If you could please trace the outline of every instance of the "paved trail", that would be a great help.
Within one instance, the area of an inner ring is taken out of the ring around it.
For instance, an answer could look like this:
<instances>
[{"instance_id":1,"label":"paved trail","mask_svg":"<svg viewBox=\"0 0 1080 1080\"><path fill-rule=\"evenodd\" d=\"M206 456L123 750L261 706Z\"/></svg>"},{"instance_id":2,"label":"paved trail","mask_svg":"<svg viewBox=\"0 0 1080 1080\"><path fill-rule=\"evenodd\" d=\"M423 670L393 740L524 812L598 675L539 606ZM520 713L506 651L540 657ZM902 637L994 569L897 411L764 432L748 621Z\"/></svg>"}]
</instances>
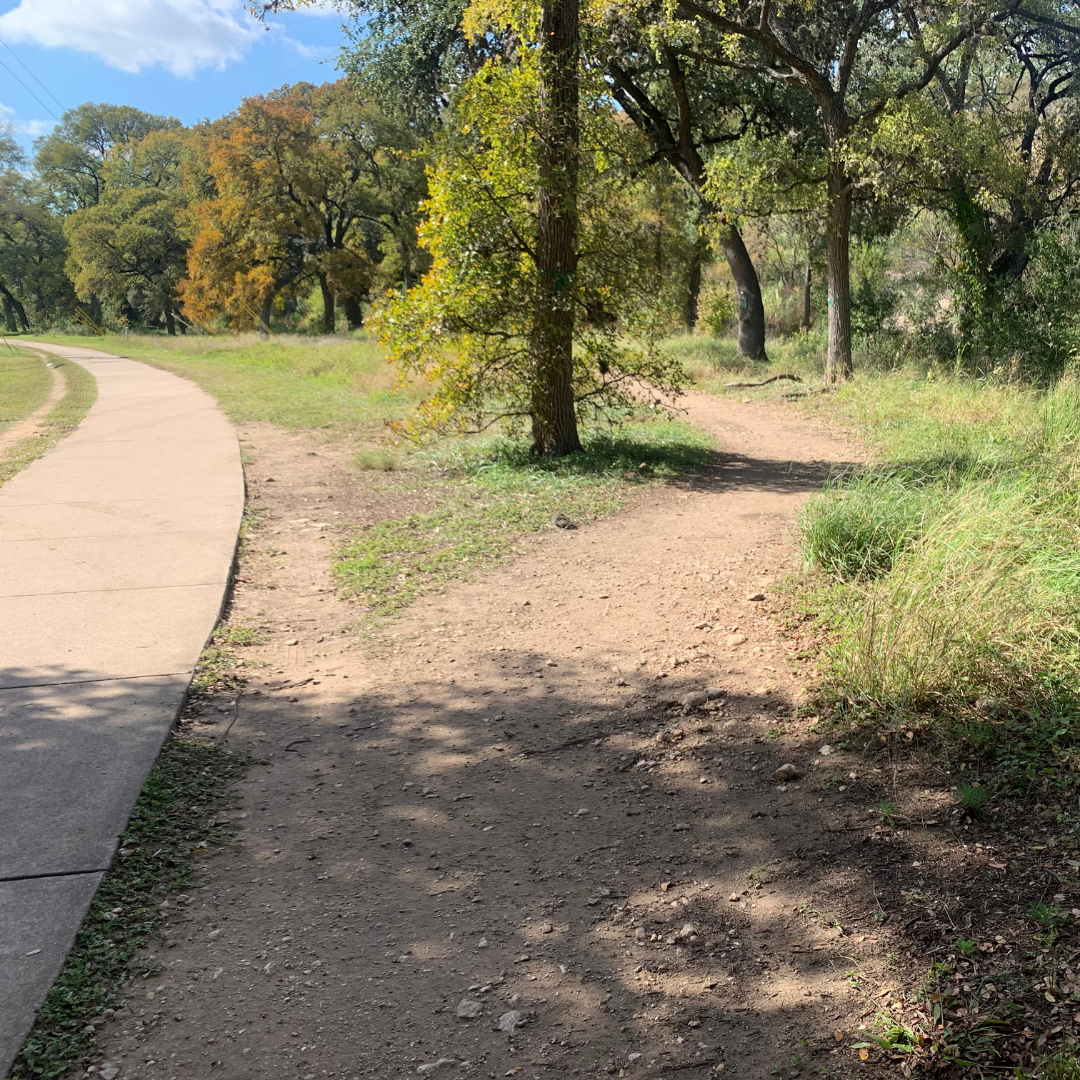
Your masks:
<instances>
[{"instance_id":1,"label":"paved trail","mask_svg":"<svg viewBox=\"0 0 1080 1080\"><path fill-rule=\"evenodd\" d=\"M55 978L150 767L179 709L199 653L216 620L225 593L243 504L243 479L236 436L212 400L191 383L132 361L90 350L19 342L76 361L90 370L98 384L98 399L78 430L0 489L0 822L0 1074L5 1074L42 998Z\"/></svg>"},{"instance_id":2,"label":"paved trail","mask_svg":"<svg viewBox=\"0 0 1080 1080\"><path fill-rule=\"evenodd\" d=\"M771 582L793 564L794 514L831 468L857 456L840 438L774 408L695 397L690 416L715 434L719 451L710 469L684 484L644 493L629 511L595 525L547 534L502 570L417 603L381 653L337 632L353 613L333 597L327 559L335 512L347 507L349 476L327 447L255 426L243 432L253 504L262 510L242 561L231 620L272 627L269 643L244 655L263 661L241 699L228 740L261 760L242 787L241 848L208 861L202 885L173 919L157 977L99 1037L104 1054L130 1077L251 1079L434 1075L445 1080L580 1075L766 1077L775 1068L837 1066L835 1029L850 1028L875 1007L855 992L845 971L880 974L884 961L872 930L844 917L844 934L814 912L843 911L844 897L868 890L854 837L827 831L837 814L820 779L843 755L817 760L819 740L789 716L805 680L793 645L773 629ZM725 696L702 711L665 707L660 696L719 685ZM806 782L778 785L771 773L789 759L801 766Z\"/></svg>"}]
</instances>

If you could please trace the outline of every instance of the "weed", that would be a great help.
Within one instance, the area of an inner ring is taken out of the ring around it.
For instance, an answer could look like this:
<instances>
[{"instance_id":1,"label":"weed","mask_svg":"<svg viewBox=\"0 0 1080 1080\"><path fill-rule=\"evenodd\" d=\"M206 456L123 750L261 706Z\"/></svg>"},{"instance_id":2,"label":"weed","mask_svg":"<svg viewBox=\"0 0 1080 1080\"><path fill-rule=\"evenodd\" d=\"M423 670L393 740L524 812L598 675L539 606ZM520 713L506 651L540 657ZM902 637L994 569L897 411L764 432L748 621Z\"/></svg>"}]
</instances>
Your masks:
<instances>
[{"instance_id":1,"label":"weed","mask_svg":"<svg viewBox=\"0 0 1080 1080\"><path fill-rule=\"evenodd\" d=\"M978 942L972 939L960 939L955 942L954 947L958 955L969 958L975 955L979 950Z\"/></svg>"},{"instance_id":2,"label":"weed","mask_svg":"<svg viewBox=\"0 0 1080 1080\"><path fill-rule=\"evenodd\" d=\"M960 808L964 812L974 817L985 807L992 797L991 793L985 786L961 784L957 786L956 791Z\"/></svg>"},{"instance_id":3,"label":"weed","mask_svg":"<svg viewBox=\"0 0 1080 1080\"><path fill-rule=\"evenodd\" d=\"M355 453L352 460L353 466L360 471L392 471L399 466L398 456L390 448L362 448Z\"/></svg>"},{"instance_id":4,"label":"weed","mask_svg":"<svg viewBox=\"0 0 1080 1080\"><path fill-rule=\"evenodd\" d=\"M882 822L888 826L893 827L897 825L901 819L900 813L892 802L884 801L877 804L873 807L873 812L878 815Z\"/></svg>"},{"instance_id":5,"label":"weed","mask_svg":"<svg viewBox=\"0 0 1080 1080\"><path fill-rule=\"evenodd\" d=\"M1067 924L1070 916L1061 908L1047 903L1041 899L1035 901L1028 907L1027 914L1028 918L1044 932L1055 933Z\"/></svg>"},{"instance_id":6,"label":"weed","mask_svg":"<svg viewBox=\"0 0 1080 1080\"><path fill-rule=\"evenodd\" d=\"M190 885L198 855L231 842L233 833L227 824L210 828L216 816L236 802L230 785L246 771L250 761L213 744L185 737L170 738L150 773L119 843L119 854L100 885L62 971L38 1013L37 1020L11 1070L10 1080L47 1080L66 1074L76 1063L85 1065L95 1050L93 1027L87 1022L107 1009L120 1007L132 980L155 973L154 958L144 951L168 915L160 902Z\"/></svg>"},{"instance_id":7,"label":"weed","mask_svg":"<svg viewBox=\"0 0 1080 1080\"><path fill-rule=\"evenodd\" d=\"M1080 1080L1080 1062L1074 1055L1063 1053L1057 1053L1048 1057L1037 1065L1031 1075L1038 1080Z\"/></svg>"}]
</instances>

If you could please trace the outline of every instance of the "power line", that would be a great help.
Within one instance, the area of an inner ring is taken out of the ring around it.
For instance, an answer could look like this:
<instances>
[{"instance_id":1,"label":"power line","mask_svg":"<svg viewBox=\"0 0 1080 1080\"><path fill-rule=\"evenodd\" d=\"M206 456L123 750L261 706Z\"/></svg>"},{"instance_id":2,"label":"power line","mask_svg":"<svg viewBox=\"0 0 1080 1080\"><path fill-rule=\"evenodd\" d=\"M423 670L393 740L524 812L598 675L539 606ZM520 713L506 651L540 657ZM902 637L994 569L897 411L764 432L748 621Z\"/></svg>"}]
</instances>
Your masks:
<instances>
[{"instance_id":1,"label":"power line","mask_svg":"<svg viewBox=\"0 0 1080 1080\"><path fill-rule=\"evenodd\" d=\"M40 105L59 123L59 119L53 111L0 59L0 67L3 67L34 99Z\"/></svg>"},{"instance_id":2,"label":"power line","mask_svg":"<svg viewBox=\"0 0 1080 1080\"><path fill-rule=\"evenodd\" d=\"M0 43L9 53L27 72L34 80L58 106L63 111L65 107L59 100L25 63L1 38Z\"/></svg>"}]
</instances>

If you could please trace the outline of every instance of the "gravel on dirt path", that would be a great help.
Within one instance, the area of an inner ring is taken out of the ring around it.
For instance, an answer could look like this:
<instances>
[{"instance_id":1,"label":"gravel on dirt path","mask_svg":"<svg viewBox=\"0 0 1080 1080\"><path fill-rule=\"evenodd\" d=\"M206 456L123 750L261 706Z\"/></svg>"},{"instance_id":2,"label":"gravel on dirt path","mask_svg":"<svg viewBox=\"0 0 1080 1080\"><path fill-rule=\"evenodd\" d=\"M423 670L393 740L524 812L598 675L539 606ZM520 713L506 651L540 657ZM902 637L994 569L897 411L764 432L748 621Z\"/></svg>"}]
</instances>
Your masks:
<instances>
[{"instance_id":1,"label":"gravel on dirt path","mask_svg":"<svg viewBox=\"0 0 1080 1080\"><path fill-rule=\"evenodd\" d=\"M851 969L880 974L885 961L869 927L831 925L818 909L835 890L861 887L857 840L834 832L814 776L819 743L794 716L807 678L794 646L774 629L774 582L795 565L794 522L804 498L859 454L838 436L776 408L692 395L689 417L716 435L718 450L710 469L678 485L644 491L626 512L592 525L547 533L499 571L418 601L376 646L340 632L352 609L334 598L328 560L343 512L346 472L331 452L260 425L242 431L256 518L238 574L230 621L269 628L268 640L244 653L263 662L218 730L260 760L243 785L241 848L208 861L200 887L178 909L158 958L163 972L135 991L130 1014L102 1025L98 1043L121 1077L273 1079L434 1074L441 1078L569 1075L763 1077L844 1064L836 1035L868 1022L875 1008L849 978ZM790 763L801 778L778 783L773 772Z\"/></svg>"}]
</instances>

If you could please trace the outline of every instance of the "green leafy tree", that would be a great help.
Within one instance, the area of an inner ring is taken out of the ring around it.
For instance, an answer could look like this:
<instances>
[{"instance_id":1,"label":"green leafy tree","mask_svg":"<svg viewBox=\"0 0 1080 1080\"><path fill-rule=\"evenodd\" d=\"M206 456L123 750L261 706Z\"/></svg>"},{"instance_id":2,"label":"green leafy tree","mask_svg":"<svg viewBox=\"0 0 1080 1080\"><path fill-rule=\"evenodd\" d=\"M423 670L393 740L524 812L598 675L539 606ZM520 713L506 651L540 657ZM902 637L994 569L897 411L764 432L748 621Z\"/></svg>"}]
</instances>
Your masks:
<instances>
[{"instance_id":1,"label":"green leafy tree","mask_svg":"<svg viewBox=\"0 0 1080 1080\"><path fill-rule=\"evenodd\" d=\"M945 61L975 35L1001 17L1002 9L964 0L931 3L920 0L847 0L778 4L771 0L739 0L714 4L704 0L677 0L669 32L694 38L695 54L716 64L757 77L766 77L803 90L816 108L816 122L825 151L824 197L829 313L829 340L825 377L843 379L852 372L852 347L850 249L853 191L859 177L853 172L848 149L853 139L866 138L892 104L926 89L940 72ZM1017 9L1021 1L1005 2L1003 10Z\"/></svg>"},{"instance_id":2,"label":"green leafy tree","mask_svg":"<svg viewBox=\"0 0 1080 1080\"><path fill-rule=\"evenodd\" d=\"M185 164L192 152L191 140L185 131L169 128L152 132L137 142L115 145L101 173L102 190L99 202L70 214L63 227L69 246L68 266L76 292L83 299L98 295L120 307L126 306L152 319L161 317L170 336L176 333L176 288L185 270L187 247L182 218L189 198L184 184Z\"/></svg>"},{"instance_id":3,"label":"green leafy tree","mask_svg":"<svg viewBox=\"0 0 1080 1080\"><path fill-rule=\"evenodd\" d=\"M652 401L657 391L677 393L683 374L668 356L652 348L656 316L653 246L640 210L646 179L635 177L632 167L644 150L638 135L611 103L602 82L587 78L579 105L577 224L573 271L545 275L538 244L540 210L538 200L542 121L538 114L539 57L533 48L513 67L491 64L459 90L438 147L421 239L434 264L418 287L388 303L376 316L376 331L405 372L423 375L434 387L409 430L478 430L502 419L537 430L535 298L553 296L573 313L570 388L576 420L616 415ZM556 452L555 444L540 442L537 453ZM543 438L551 421L542 416L539 427Z\"/></svg>"}]
</instances>

